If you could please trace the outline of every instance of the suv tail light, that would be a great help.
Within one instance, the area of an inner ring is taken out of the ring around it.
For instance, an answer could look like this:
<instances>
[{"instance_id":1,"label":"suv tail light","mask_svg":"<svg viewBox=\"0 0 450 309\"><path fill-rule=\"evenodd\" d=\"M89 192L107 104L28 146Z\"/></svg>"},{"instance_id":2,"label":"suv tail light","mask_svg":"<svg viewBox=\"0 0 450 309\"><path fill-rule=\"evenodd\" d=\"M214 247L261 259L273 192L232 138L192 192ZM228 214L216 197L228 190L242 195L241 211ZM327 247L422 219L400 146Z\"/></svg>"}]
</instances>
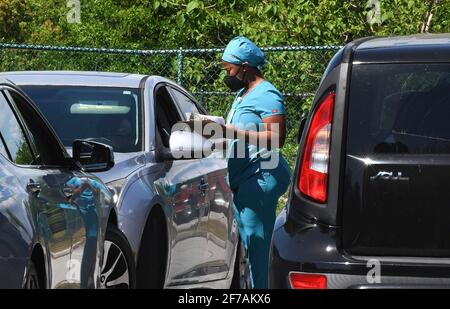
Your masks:
<instances>
[{"instance_id":1,"label":"suv tail light","mask_svg":"<svg viewBox=\"0 0 450 309\"><path fill-rule=\"evenodd\" d=\"M298 186L301 192L310 198L321 203L325 203L327 199L328 167L329 167L329 156L331 137L331 128L333 119L333 115L335 96L335 92L330 92L321 103L317 110L314 113L308 133L301 166L300 171L300 176Z\"/></svg>"},{"instance_id":2,"label":"suv tail light","mask_svg":"<svg viewBox=\"0 0 450 309\"><path fill-rule=\"evenodd\" d=\"M324 275L308 274L291 272L289 275L289 281L292 289L326 289L327 287L327 277Z\"/></svg>"}]
</instances>

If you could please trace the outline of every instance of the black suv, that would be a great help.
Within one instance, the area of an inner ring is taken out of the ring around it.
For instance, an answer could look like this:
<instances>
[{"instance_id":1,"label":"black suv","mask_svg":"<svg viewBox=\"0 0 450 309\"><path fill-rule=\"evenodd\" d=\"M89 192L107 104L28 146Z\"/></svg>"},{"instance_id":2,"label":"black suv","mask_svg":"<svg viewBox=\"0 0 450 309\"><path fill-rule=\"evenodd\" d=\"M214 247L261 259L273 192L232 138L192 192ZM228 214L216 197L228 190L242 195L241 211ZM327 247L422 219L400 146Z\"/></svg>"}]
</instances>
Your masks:
<instances>
[{"instance_id":1,"label":"black suv","mask_svg":"<svg viewBox=\"0 0 450 309\"><path fill-rule=\"evenodd\" d=\"M316 289L331 288L450 287L450 35L425 35L404 37L366 38L349 43L334 56L325 72L315 97L309 117L300 125L298 156L288 205L277 219L272 241L270 268L270 284L272 288Z\"/></svg>"}]
</instances>

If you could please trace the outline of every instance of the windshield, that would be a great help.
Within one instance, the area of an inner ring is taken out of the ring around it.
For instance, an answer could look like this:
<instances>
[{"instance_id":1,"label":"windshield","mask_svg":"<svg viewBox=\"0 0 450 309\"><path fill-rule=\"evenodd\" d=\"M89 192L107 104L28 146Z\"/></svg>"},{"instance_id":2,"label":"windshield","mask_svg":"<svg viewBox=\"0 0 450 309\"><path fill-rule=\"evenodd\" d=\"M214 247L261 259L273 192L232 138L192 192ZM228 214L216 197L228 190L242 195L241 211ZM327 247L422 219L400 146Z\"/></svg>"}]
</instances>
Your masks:
<instances>
[{"instance_id":1,"label":"windshield","mask_svg":"<svg viewBox=\"0 0 450 309\"><path fill-rule=\"evenodd\" d=\"M74 140L79 139L89 139L113 146L115 152L126 153L142 151L142 136L141 95L139 89L123 88L64 86L22 86L21 88L29 95L50 123L66 147L71 147Z\"/></svg>"}]
</instances>

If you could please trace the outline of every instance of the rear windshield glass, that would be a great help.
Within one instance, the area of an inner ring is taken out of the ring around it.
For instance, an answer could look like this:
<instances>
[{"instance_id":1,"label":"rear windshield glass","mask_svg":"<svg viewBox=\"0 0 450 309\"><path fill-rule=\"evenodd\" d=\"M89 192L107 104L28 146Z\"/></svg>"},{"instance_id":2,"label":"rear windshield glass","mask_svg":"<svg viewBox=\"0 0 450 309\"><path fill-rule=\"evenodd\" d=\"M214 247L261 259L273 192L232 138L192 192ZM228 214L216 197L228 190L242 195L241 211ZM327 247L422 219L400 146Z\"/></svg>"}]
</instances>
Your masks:
<instances>
[{"instance_id":1,"label":"rear windshield glass","mask_svg":"<svg viewBox=\"0 0 450 309\"><path fill-rule=\"evenodd\" d=\"M376 153L407 154L450 154L450 64L357 64L353 66L349 104L347 152L354 155L360 155Z\"/></svg>"}]
</instances>

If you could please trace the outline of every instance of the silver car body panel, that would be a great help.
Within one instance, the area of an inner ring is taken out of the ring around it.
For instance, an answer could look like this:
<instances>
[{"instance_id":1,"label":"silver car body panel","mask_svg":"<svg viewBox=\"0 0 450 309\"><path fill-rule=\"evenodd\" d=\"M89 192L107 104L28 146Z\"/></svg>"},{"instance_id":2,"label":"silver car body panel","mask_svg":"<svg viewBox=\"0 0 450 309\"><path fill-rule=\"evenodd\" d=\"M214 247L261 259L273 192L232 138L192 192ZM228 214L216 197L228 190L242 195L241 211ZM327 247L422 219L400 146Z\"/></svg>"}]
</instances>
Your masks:
<instances>
[{"instance_id":1,"label":"silver car body panel","mask_svg":"<svg viewBox=\"0 0 450 309\"><path fill-rule=\"evenodd\" d=\"M154 91L156 86L160 84L168 85L187 93L182 87L164 77L132 74L89 72L7 72L0 75L19 85L113 87L143 88L144 137L143 152L128 154L115 154L116 166L108 172L95 174L106 183L122 180L123 185L117 200L118 223L128 240L137 262L141 242L148 216L156 205L161 206L166 218L168 247L165 287L209 287L228 288L231 282L234 268L236 249L238 241L238 233L231 207L231 192L226 184L226 160L213 158L187 161L156 162ZM197 188L201 181L209 181L214 191L207 195L200 194ZM176 191L172 192L165 191L172 186L176 187Z\"/></svg>"}]
</instances>

